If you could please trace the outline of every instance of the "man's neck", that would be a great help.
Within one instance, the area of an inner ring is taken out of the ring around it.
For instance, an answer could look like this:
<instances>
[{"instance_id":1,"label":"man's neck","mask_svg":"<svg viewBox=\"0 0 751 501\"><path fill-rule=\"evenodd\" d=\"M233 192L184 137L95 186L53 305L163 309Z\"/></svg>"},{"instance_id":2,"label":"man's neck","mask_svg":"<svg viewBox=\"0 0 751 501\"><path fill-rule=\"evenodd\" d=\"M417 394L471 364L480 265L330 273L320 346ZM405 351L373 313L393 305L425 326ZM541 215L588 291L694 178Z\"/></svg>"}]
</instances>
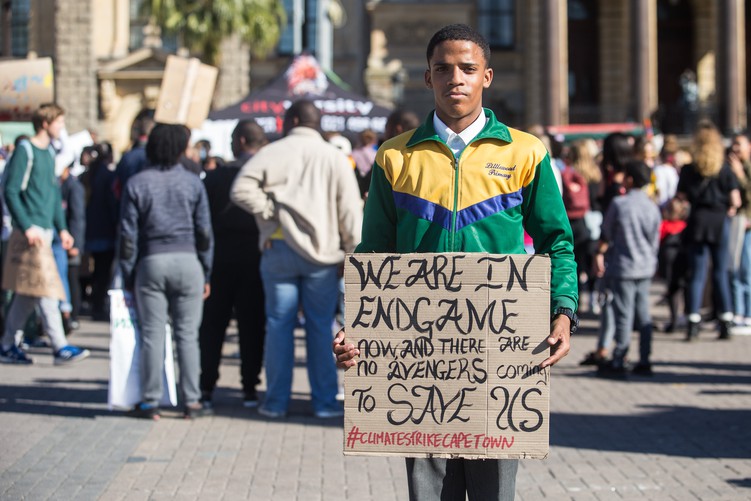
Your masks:
<instances>
[{"instance_id":1,"label":"man's neck","mask_svg":"<svg viewBox=\"0 0 751 501\"><path fill-rule=\"evenodd\" d=\"M459 134L472 124L479 116L482 112L482 110L477 114L473 116L470 115L456 119L449 117L442 116L442 112L441 114L437 109L436 114L451 131L457 134Z\"/></svg>"},{"instance_id":2,"label":"man's neck","mask_svg":"<svg viewBox=\"0 0 751 501\"><path fill-rule=\"evenodd\" d=\"M49 147L51 141L50 137L46 131L43 129L38 131L34 136L30 138L30 142L36 147L41 149L45 149Z\"/></svg>"}]
</instances>

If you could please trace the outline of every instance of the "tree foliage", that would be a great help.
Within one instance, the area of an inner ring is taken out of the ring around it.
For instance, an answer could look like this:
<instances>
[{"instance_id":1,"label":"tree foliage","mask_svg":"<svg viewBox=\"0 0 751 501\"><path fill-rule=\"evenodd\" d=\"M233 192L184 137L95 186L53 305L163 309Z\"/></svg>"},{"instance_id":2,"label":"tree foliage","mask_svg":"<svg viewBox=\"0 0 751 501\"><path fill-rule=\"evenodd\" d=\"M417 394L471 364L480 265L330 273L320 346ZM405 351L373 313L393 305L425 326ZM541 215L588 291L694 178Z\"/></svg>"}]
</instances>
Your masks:
<instances>
[{"instance_id":1,"label":"tree foliage","mask_svg":"<svg viewBox=\"0 0 751 501\"><path fill-rule=\"evenodd\" d=\"M286 24L286 14L282 0L144 0L142 6L145 12L163 31L177 34L185 47L194 53L201 54L207 63L217 65L221 56L220 49L222 41L229 36L237 35L248 44L253 54L262 57L269 53L276 45Z\"/></svg>"}]
</instances>

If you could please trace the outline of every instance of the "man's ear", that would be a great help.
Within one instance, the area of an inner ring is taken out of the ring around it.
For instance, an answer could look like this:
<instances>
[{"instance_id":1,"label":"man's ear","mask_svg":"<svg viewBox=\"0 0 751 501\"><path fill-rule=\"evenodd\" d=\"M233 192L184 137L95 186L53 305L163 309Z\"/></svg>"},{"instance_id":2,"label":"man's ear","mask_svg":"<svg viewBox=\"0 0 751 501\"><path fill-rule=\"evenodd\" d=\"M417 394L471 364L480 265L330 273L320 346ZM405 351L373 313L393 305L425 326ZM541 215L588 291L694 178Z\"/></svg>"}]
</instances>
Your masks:
<instances>
[{"instance_id":1,"label":"man's ear","mask_svg":"<svg viewBox=\"0 0 751 501\"><path fill-rule=\"evenodd\" d=\"M492 82L493 78L493 69L491 68L486 68L484 73L483 88L487 89L488 88L489 88Z\"/></svg>"},{"instance_id":2,"label":"man's ear","mask_svg":"<svg viewBox=\"0 0 751 501\"><path fill-rule=\"evenodd\" d=\"M425 82L427 88L432 89L432 81L430 73L430 69L426 69L424 74L424 78Z\"/></svg>"}]
</instances>

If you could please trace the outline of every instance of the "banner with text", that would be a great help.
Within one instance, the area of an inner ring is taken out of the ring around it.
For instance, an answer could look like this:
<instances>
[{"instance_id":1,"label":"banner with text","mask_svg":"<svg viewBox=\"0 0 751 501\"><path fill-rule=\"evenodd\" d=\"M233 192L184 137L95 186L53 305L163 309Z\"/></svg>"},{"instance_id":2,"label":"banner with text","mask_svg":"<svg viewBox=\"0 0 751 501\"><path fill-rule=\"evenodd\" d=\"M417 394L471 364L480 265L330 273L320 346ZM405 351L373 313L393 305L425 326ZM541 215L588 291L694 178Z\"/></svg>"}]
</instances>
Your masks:
<instances>
[{"instance_id":1,"label":"banner with text","mask_svg":"<svg viewBox=\"0 0 751 501\"><path fill-rule=\"evenodd\" d=\"M0 121L4 122L15 121L27 121L41 104L52 102L54 98L54 82L52 58L45 57L36 59L23 59L7 60L0 62Z\"/></svg>"},{"instance_id":2,"label":"banner with text","mask_svg":"<svg viewBox=\"0 0 751 501\"><path fill-rule=\"evenodd\" d=\"M346 338L361 351L356 365L345 372L345 410L344 453L354 455L389 455L419 457L512 458L544 458L548 455L550 368L540 369L539 365L549 354L550 259L541 255L501 255L477 253L448 253L440 254L349 254L345 262Z\"/></svg>"}]
</instances>

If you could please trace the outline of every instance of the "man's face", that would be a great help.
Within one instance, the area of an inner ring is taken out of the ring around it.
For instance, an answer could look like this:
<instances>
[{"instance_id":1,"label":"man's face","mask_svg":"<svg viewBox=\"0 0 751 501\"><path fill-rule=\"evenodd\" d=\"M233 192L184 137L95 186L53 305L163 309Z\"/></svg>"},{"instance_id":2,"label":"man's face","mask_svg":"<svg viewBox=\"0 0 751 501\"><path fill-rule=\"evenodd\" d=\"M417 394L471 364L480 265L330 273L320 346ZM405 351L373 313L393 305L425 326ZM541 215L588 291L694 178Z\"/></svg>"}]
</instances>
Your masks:
<instances>
[{"instance_id":1,"label":"man's face","mask_svg":"<svg viewBox=\"0 0 751 501\"><path fill-rule=\"evenodd\" d=\"M62 131L65 127L65 120L64 115L60 115L50 123L45 122L45 129L47 133L51 139L59 139Z\"/></svg>"},{"instance_id":2,"label":"man's face","mask_svg":"<svg viewBox=\"0 0 751 501\"><path fill-rule=\"evenodd\" d=\"M493 72L487 65L480 47L469 41L457 40L443 42L437 45L429 63L429 68L425 73L425 80L427 87L433 90L437 115L450 127L457 124L462 127L454 132L459 132L471 123L478 115L482 107L482 95L483 89L488 88L492 82Z\"/></svg>"}]
</instances>

